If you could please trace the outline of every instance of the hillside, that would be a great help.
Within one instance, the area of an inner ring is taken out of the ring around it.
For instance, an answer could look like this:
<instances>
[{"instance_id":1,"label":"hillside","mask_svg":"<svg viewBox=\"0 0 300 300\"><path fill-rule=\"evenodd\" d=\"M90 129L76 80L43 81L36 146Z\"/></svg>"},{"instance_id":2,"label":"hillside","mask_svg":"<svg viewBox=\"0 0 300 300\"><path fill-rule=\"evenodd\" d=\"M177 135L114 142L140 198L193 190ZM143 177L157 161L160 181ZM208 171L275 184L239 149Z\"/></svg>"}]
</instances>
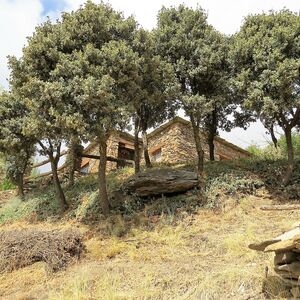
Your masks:
<instances>
[{"instance_id":1,"label":"hillside","mask_svg":"<svg viewBox=\"0 0 300 300\"><path fill-rule=\"evenodd\" d=\"M248 249L248 244L277 235L290 228L300 217L300 211L278 211L266 212L259 209L261 205L297 201L300 197L299 193L300 173L295 173L291 186L284 188L278 184L284 161L241 160L206 163L207 180L206 201L199 201L195 190L186 194L146 200L128 196L120 198L116 192L124 180L133 172L127 168L108 174L109 193L115 209L106 221L101 216L97 200L97 182L94 174L79 178L73 188L66 191L67 198L72 207L63 215L57 215L58 209L51 186L40 187L39 191L29 193L25 202L2 193L3 198L0 210L1 233L24 229L28 232L54 230L64 231L71 229L80 231L86 249L80 260L74 260L69 264L53 272L45 262L39 261L22 268L0 274L0 299L222 299L264 299L265 295L288 297L290 293L274 275L272 268L273 255L261 253ZM175 168L193 169L195 167L182 165ZM266 267L270 268L266 279ZM0 256L0 265L4 258Z\"/></svg>"}]
</instances>

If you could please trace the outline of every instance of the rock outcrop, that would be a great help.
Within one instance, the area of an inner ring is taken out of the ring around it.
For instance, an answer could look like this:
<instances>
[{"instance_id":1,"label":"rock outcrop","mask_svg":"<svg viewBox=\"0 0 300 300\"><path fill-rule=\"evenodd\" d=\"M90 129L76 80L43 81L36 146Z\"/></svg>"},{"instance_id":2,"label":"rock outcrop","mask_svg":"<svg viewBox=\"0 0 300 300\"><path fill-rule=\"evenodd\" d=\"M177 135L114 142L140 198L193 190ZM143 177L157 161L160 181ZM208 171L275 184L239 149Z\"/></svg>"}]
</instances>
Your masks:
<instances>
[{"instance_id":1,"label":"rock outcrop","mask_svg":"<svg viewBox=\"0 0 300 300\"><path fill-rule=\"evenodd\" d=\"M149 171L135 175L128 179L124 184L122 188L127 194L134 194L140 197L156 196L157 195L179 193L183 193L194 188L198 186L198 178L196 173L188 171L183 170L165 169L154 169Z\"/></svg>"}]
</instances>

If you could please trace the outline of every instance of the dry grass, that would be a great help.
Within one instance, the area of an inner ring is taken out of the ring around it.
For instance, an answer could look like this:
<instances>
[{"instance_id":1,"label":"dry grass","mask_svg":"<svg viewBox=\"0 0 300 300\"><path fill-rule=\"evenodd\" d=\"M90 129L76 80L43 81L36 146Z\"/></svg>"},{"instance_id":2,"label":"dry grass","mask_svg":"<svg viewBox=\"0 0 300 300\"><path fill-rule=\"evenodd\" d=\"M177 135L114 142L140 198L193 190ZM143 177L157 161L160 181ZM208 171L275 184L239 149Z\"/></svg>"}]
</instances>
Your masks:
<instances>
[{"instance_id":1,"label":"dry grass","mask_svg":"<svg viewBox=\"0 0 300 300\"><path fill-rule=\"evenodd\" d=\"M258 206L271 203L270 198L250 196L241 200L236 207L220 212L214 212L210 210L199 210L197 214L192 215L184 214L172 222L166 222L167 216L160 216L150 229L146 230L139 226L134 227L122 237L103 235L98 227L86 232L86 228L82 228L88 238L85 243L88 251L86 259L62 271L52 274L45 272L42 266L21 269L0 278L0 288L4 299L19 299L30 297L34 299L76 299L80 300L89 299L264 299L266 293L275 298L290 296L282 283L273 277L272 266L273 255L256 252L247 248L248 244L279 234L300 219L300 211L262 212ZM269 267L269 278L265 279L265 266ZM24 286L29 280L31 284L30 290ZM15 288L13 277L20 283ZM124 224L119 219L117 223Z\"/></svg>"}]
</instances>

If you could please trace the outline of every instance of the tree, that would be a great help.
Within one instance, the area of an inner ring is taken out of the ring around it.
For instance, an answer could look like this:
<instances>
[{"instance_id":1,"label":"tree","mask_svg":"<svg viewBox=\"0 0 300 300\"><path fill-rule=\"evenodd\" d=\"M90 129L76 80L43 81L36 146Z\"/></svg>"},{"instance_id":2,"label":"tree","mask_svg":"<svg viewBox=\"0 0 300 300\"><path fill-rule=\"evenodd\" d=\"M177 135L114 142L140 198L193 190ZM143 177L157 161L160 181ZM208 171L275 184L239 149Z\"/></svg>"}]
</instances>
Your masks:
<instances>
[{"instance_id":1,"label":"tree","mask_svg":"<svg viewBox=\"0 0 300 300\"><path fill-rule=\"evenodd\" d=\"M284 184L288 183L292 174L294 166L294 154L292 142L292 130L299 124L300 116L300 80L299 73L300 51L300 18L297 13L293 13L287 10L283 10L279 12L271 12L267 14L253 15L246 18L240 30L235 37L231 52L233 58L236 75L236 87L244 96L243 103L244 107L251 110L260 117L267 128L271 126L271 130L274 125L279 125L284 132L288 151L288 164L286 173L283 179Z\"/></svg>"},{"instance_id":2,"label":"tree","mask_svg":"<svg viewBox=\"0 0 300 300\"><path fill-rule=\"evenodd\" d=\"M81 166L82 159L81 155L84 149L79 138L74 134L70 139L67 144L68 148L68 151L66 161L68 176L68 186L71 187L75 184L74 183L75 171L79 171Z\"/></svg>"},{"instance_id":3,"label":"tree","mask_svg":"<svg viewBox=\"0 0 300 300\"><path fill-rule=\"evenodd\" d=\"M101 4L97 5L89 1L76 12L62 14L62 20L53 25L49 20L39 27L29 41L28 46L24 48L23 55L20 61L12 60L11 64L13 70L11 84L28 106L30 113L27 118L27 132L36 137L43 153L48 155L51 162L54 181L62 207L66 207L66 203L57 174L57 165L62 143L70 140L73 135L85 140L96 140L99 144L99 194L103 213L107 214L109 210L109 204L106 186L106 163L107 139L113 130L128 124L129 112L127 107L136 91L135 84L137 77L137 57L127 44L132 39L136 24L132 18L125 19L120 13L116 12L108 5Z\"/></svg>"},{"instance_id":4,"label":"tree","mask_svg":"<svg viewBox=\"0 0 300 300\"><path fill-rule=\"evenodd\" d=\"M26 113L26 109L11 93L3 92L0 96L0 152L2 152L4 157L6 174L10 181L18 187L18 195L22 198L24 198L24 176L28 167L31 158L35 153L34 140L30 137L23 134L24 116Z\"/></svg>"},{"instance_id":5,"label":"tree","mask_svg":"<svg viewBox=\"0 0 300 300\"><path fill-rule=\"evenodd\" d=\"M158 52L173 65L181 88L181 103L186 113L189 117L192 125L198 157L198 168L199 178L203 180L203 167L204 159L203 142L201 134L201 130L205 123L213 124L211 132L211 137L216 134L216 128L218 123L216 113L221 106L217 104L220 99L220 95L224 77L223 71L226 58L223 53L226 45L224 41L225 37L216 31L207 22L207 17L203 10L199 7L194 10L181 5L177 8L162 8L158 16L158 27L156 32Z\"/></svg>"},{"instance_id":6,"label":"tree","mask_svg":"<svg viewBox=\"0 0 300 300\"><path fill-rule=\"evenodd\" d=\"M28 44L23 50L23 55L19 60L14 57L10 57L9 64L11 71L10 85L12 93L17 97L18 103L26 108L26 113L23 117L24 123L23 132L29 139L34 139L39 148L40 154L48 157L50 161L54 186L56 191L57 199L63 212L68 206L58 175L58 164L63 143L68 137L61 125L65 115L64 103L62 97L64 89L63 85L59 82L55 81L52 73L55 68L59 58L59 53L57 48L54 47L59 35L56 27L48 21L37 28L33 36L28 39Z\"/></svg>"},{"instance_id":7,"label":"tree","mask_svg":"<svg viewBox=\"0 0 300 300\"><path fill-rule=\"evenodd\" d=\"M130 111L130 105L137 92L139 78L138 73L138 58L129 45L133 38L137 23L131 18L125 19L120 13L116 12L108 5L101 4L97 5L89 1L76 12L63 15L61 22L57 24L61 39L55 43L54 49L59 49L59 61L52 73L55 82L63 87L61 96L64 103L64 118L61 125L65 132L70 132L74 133L83 140L96 140L99 144L99 167L98 171L99 183L99 194L102 210L106 216L109 212L109 201L106 186L107 141L113 130L123 128L129 123Z\"/></svg>"},{"instance_id":8,"label":"tree","mask_svg":"<svg viewBox=\"0 0 300 300\"><path fill-rule=\"evenodd\" d=\"M172 65L163 60L155 51L155 42L153 34L142 29L140 29L135 34L135 38L133 42L133 50L137 53L139 62L139 82L138 92L133 100L133 107L134 113L133 117L135 126L135 169L136 173L140 171L139 162L139 148L138 135L141 130L142 133L143 149L146 166L147 168L152 167L148 151L147 130L162 123L167 119L173 116L178 106L176 99L178 88Z\"/></svg>"}]
</instances>

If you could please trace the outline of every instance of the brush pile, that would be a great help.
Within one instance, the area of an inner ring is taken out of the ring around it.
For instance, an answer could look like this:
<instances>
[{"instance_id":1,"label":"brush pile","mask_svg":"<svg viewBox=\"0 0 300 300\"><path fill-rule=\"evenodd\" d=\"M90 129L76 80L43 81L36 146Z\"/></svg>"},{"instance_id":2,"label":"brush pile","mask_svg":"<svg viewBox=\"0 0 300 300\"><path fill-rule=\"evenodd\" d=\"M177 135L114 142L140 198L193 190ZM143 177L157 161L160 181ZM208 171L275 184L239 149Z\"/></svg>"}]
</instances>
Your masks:
<instances>
[{"instance_id":1,"label":"brush pile","mask_svg":"<svg viewBox=\"0 0 300 300\"><path fill-rule=\"evenodd\" d=\"M0 231L0 273L9 272L27 266L31 265L37 262L46 262L51 270L56 271L64 267L74 259L79 259L81 254L84 250L84 246L79 232L74 230L69 229L64 231L58 230L19 229L21 230Z\"/></svg>"},{"instance_id":2,"label":"brush pile","mask_svg":"<svg viewBox=\"0 0 300 300\"><path fill-rule=\"evenodd\" d=\"M249 245L249 248L254 250L268 252L275 252L274 263L274 269L277 274L287 283L293 286L300 286L300 224L296 224L293 229L281 235L269 240L264 241L260 243L252 244Z\"/></svg>"}]
</instances>

